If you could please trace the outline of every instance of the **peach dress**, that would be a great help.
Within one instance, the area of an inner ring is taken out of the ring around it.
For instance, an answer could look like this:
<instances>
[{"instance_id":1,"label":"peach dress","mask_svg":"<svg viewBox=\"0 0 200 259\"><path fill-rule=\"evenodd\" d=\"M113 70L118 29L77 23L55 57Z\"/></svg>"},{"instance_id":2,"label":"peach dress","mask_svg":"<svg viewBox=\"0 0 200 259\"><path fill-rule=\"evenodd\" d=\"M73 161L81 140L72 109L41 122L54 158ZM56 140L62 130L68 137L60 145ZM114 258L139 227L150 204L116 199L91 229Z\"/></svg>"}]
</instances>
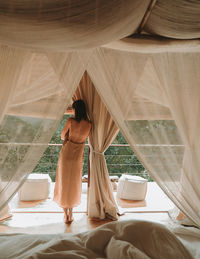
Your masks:
<instances>
[{"instance_id":1,"label":"peach dress","mask_svg":"<svg viewBox=\"0 0 200 259\"><path fill-rule=\"evenodd\" d=\"M54 201L56 201L60 207L65 208L71 208L80 204L81 194L82 175L83 163L84 148L86 139L90 133L91 127L91 122L84 120L82 120L79 122L72 118L69 118L66 123L64 127L62 132L61 137L64 141L62 148L60 152L56 173L56 180L54 192ZM65 136L68 131L67 137Z\"/></svg>"}]
</instances>

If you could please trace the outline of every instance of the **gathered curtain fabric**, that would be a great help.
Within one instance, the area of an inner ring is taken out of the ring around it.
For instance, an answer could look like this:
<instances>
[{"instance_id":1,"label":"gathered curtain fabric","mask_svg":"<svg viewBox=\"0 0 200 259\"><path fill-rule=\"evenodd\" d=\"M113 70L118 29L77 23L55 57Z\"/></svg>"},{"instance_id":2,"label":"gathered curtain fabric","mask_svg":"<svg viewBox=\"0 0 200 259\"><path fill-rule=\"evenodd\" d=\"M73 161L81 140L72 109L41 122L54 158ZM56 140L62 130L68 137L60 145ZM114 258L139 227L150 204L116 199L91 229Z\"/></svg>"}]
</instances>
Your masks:
<instances>
[{"instance_id":1,"label":"gathered curtain fabric","mask_svg":"<svg viewBox=\"0 0 200 259\"><path fill-rule=\"evenodd\" d=\"M110 215L114 218L117 213L110 186L105 184L107 189L104 194L104 184L109 182L108 174L104 174L106 166L103 153L111 142L117 131L113 119L142 163L166 194L184 213L196 226L200 227L199 215L200 191L198 187L200 182L199 171L200 166L199 155L199 108L200 98L199 87L200 47L199 40L187 41L179 41L139 39L128 38L89 51L49 52L36 52L32 50L1 46L0 51L1 80L0 89L0 105L1 119L0 142L0 178L2 188L0 194L0 210L4 207L16 192L26 178L33 170L47 146L85 71L88 73L96 90L88 91L87 104L92 113L90 118L94 124L90 140L92 149L91 160L96 160L91 165L91 171L100 173L91 174L91 186L89 202L94 209L89 211L89 215L103 217Z\"/></svg>"},{"instance_id":2,"label":"gathered curtain fabric","mask_svg":"<svg viewBox=\"0 0 200 259\"><path fill-rule=\"evenodd\" d=\"M96 92L89 96L92 101L87 105L93 108L92 121L100 107L102 111L95 122L99 129L95 128L90 142L92 147L91 159L97 162L91 165L93 172L102 167L102 172L107 171L103 154L115 134L113 119L143 164L162 189L181 210L191 219L193 224L200 226L200 220L199 161L199 137L198 133L199 101L199 40L190 40L200 38L199 0L188 1L184 0L155 1L155 4L142 30L151 34L177 39L190 39L185 41L157 40L127 38L121 41L115 41L136 33L142 22L151 0L117 0L85 1L81 0L67 1L54 0L40 1L13 0L15 1L0 1L0 124L0 181L2 187L0 193L0 210L7 204L26 178L33 170L47 146L66 108L70 102L74 92L85 70L87 70L94 85L106 106L112 118L108 116L97 96ZM108 174L91 174L91 186L96 189L90 192L90 204L94 204L94 210L91 215L100 215L104 217L106 213L116 218L116 211L109 186L105 195L100 183L109 183ZM106 126L99 122L106 119ZM106 201L106 209L102 205Z\"/></svg>"},{"instance_id":3,"label":"gathered curtain fabric","mask_svg":"<svg viewBox=\"0 0 200 259\"><path fill-rule=\"evenodd\" d=\"M109 176L105 158L104 153L116 136L119 130L118 129L109 113L101 99L90 78L86 70L78 87L74 95L74 99L82 99L86 102L89 117L92 123L92 127L91 132L89 136L90 154L90 175L90 180L88 195L88 216L94 218L98 218L102 219L106 218L117 219L118 217L118 208L116 203L114 199L113 192Z\"/></svg>"},{"instance_id":4,"label":"gathered curtain fabric","mask_svg":"<svg viewBox=\"0 0 200 259\"><path fill-rule=\"evenodd\" d=\"M99 46L115 40L120 39L136 32L143 18L144 14L148 7L150 0L100 0L96 1L92 0L75 0L71 1L49 0L43 1L37 0L27 3L27 0L16 0L12 1L0 2L0 17L1 25L0 42L7 45L43 51L43 52L50 51L59 52L86 49Z\"/></svg>"},{"instance_id":5,"label":"gathered curtain fabric","mask_svg":"<svg viewBox=\"0 0 200 259\"><path fill-rule=\"evenodd\" d=\"M34 169L48 145L60 121L85 70L77 52L57 53L40 53L29 50L2 46L0 49L0 75L1 73L0 82L0 113L1 120L0 131L0 182L1 186L0 195L0 211L4 208L9 201L15 194L27 177Z\"/></svg>"},{"instance_id":6,"label":"gathered curtain fabric","mask_svg":"<svg viewBox=\"0 0 200 259\"><path fill-rule=\"evenodd\" d=\"M135 153L142 163L162 189L174 203L191 221L191 225L200 226L199 216L200 200L200 191L198 187L200 182L199 171L200 162L199 161L199 119L198 121L200 98L199 86L200 46L197 40L197 44L189 43L186 48L185 42L179 43L171 43L171 46L164 46L161 42L157 42L157 50L155 46L138 45L138 49L131 45L132 38L127 40L115 43L96 49L87 66L87 70L101 97L119 128L130 144Z\"/></svg>"},{"instance_id":7,"label":"gathered curtain fabric","mask_svg":"<svg viewBox=\"0 0 200 259\"><path fill-rule=\"evenodd\" d=\"M0 123L3 118L8 108L10 101L12 98L16 88L18 81L19 76L22 71L24 63L30 58L30 55L28 51L22 49L22 50L6 46L0 46L0 75L1 81L0 94L1 98L0 107Z\"/></svg>"},{"instance_id":8,"label":"gathered curtain fabric","mask_svg":"<svg viewBox=\"0 0 200 259\"><path fill-rule=\"evenodd\" d=\"M69 51L98 47L104 44L135 34L140 26L152 2L151 0L95 0L75 0L71 1L47 0L42 2L39 0L32 1L27 4L27 0L15 0L11 1L0 1L0 18L1 24L0 43L5 45L43 51ZM161 0L153 2L154 5L144 26L143 30L151 34L177 39L196 39L200 38L200 29L199 12L200 4L199 0L195 0L188 2L188 0L176 0L176 3L172 0Z\"/></svg>"},{"instance_id":9,"label":"gathered curtain fabric","mask_svg":"<svg viewBox=\"0 0 200 259\"><path fill-rule=\"evenodd\" d=\"M168 53L158 57L152 57L152 63L161 83L164 97L165 97L166 103L170 110L177 127L177 131L179 132L184 149L183 148L180 164L180 176L177 190L173 192L174 197L173 199L175 203L183 212L187 216L191 219L194 224L200 227L200 192L199 188L200 174L200 164L199 160L200 152L200 136L199 131L200 123L199 119L200 113L200 75L199 71L200 63L200 52L196 53L186 53Z\"/></svg>"}]
</instances>

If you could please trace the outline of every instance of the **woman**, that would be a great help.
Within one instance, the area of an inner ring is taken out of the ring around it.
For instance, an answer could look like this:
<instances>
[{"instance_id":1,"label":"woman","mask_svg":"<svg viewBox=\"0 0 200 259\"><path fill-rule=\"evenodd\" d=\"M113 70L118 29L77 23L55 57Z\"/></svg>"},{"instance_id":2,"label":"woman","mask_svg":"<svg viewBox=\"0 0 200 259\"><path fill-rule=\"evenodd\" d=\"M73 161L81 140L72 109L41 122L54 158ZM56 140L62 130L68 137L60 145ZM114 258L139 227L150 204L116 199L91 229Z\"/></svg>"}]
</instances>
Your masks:
<instances>
[{"instance_id":1,"label":"woman","mask_svg":"<svg viewBox=\"0 0 200 259\"><path fill-rule=\"evenodd\" d=\"M61 134L61 138L64 142L61 150L57 166L56 176L56 180L54 194L54 201L56 201L60 207L62 207L64 211L64 215L65 223L69 223L73 221L72 212L72 208L80 204L81 192L82 179L83 157L84 151L85 141L89 134L91 129L91 122L89 121L87 116L85 104L83 100L78 100L73 103L72 107L75 112L74 118L69 118L66 123Z\"/></svg>"}]
</instances>

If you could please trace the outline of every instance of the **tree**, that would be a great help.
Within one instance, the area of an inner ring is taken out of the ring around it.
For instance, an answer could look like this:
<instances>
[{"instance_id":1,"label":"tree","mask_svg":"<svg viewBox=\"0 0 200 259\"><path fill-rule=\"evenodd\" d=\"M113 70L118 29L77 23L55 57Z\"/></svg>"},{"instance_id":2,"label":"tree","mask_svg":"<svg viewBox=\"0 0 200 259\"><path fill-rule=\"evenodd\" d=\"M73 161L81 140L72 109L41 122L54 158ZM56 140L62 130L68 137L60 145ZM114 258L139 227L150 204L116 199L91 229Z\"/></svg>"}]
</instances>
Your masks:
<instances>
[{"instance_id":1,"label":"tree","mask_svg":"<svg viewBox=\"0 0 200 259\"><path fill-rule=\"evenodd\" d=\"M110 175L116 175L120 177L122 173L127 173L133 175L139 175L151 181L152 180L129 146L111 146L107 149L105 153L105 157L107 162L108 170ZM67 119L68 119L69 115L64 115L57 129L50 142L50 144L60 144L60 146L49 146L44 153L43 157L40 160L37 166L35 167L34 172L45 173L49 173L53 181L55 181L56 170L59 153L61 149L62 140L60 138L61 132ZM84 158L83 175L88 174L88 152L89 148L86 144L84 154ZM113 142L113 144L127 144L127 142L120 131L117 136Z\"/></svg>"}]
</instances>

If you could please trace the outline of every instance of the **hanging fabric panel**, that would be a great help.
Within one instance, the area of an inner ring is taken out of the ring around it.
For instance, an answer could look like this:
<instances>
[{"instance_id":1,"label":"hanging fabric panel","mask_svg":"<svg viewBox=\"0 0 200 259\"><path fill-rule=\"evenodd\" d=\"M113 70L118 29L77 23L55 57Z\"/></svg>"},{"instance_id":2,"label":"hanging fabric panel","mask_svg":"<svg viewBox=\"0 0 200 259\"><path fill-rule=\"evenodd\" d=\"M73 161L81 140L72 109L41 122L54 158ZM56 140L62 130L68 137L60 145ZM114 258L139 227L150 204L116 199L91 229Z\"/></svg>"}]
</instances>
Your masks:
<instances>
[{"instance_id":1,"label":"hanging fabric panel","mask_svg":"<svg viewBox=\"0 0 200 259\"><path fill-rule=\"evenodd\" d=\"M71 1L51 0L42 1L38 0L28 2L25 0L15 0L0 2L0 43L9 45L35 49L57 51L65 51L83 49L99 46L104 44L127 36L136 32L143 18L145 12L151 0L95 0L75 0Z\"/></svg>"},{"instance_id":2,"label":"hanging fabric panel","mask_svg":"<svg viewBox=\"0 0 200 259\"><path fill-rule=\"evenodd\" d=\"M76 90L75 97L77 99L81 98L86 102L89 117L92 122L92 127L91 132L89 136L90 150L90 182L88 196L88 216L92 218L98 218L102 219L107 217L113 219L117 219L118 209L114 199L113 192L104 155L104 153L109 146L109 145L113 140L118 132L118 129L115 124L97 92L87 72L85 72L79 85L78 89Z\"/></svg>"},{"instance_id":3,"label":"hanging fabric panel","mask_svg":"<svg viewBox=\"0 0 200 259\"><path fill-rule=\"evenodd\" d=\"M163 190L176 205L192 220L193 224L200 226L199 217L199 213L200 195L198 186L199 184L198 170L199 166L198 156L199 144L198 130L199 88L199 45L192 44L186 48L185 44L179 46L178 51L176 44L166 47L162 47L163 43L158 41L156 46L142 49L142 46L137 47L142 50L137 52L135 48L131 49L130 39L128 45L124 41L119 50L119 45L111 50L111 45L97 49L90 61L87 68L89 74L102 99L118 125L121 131L128 141L136 154L145 167ZM137 104L136 110L135 99L140 100ZM151 105L152 114L148 113Z\"/></svg>"},{"instance_id":4,"label":"hanging fabric panel","mask_svg":"<svg viewBox=\"0 0 200 259\"><path fill-rule=\"evenodd\" d=\"M176 203L181 210L197 225L200 226L200 201L199 178L200 164L199 160L200 150L199 124L200 108L200 91L199 87L200 83L200 76L199 72L200 62L200 48L199 52L191 53L170 53L166 54L161 57L153 57L153 63L156 71L160 79L167 102L179 132L184 145L183 154L180 166L180 187Z\"/></svg>"},{"instance_id":5,"label":"hanging fabric panel","mask_svg":"<svg viewBox=\"0 0 200 259\"><path fill-rule=\"evenodd\" d=\"M155 35L155 34L163 36L170 38L181 39L191 39L200 37L200 18L199 20L200 12L200 1L198 0L189 1L185 0L175 0L177 1L171 0L166 1L164 0L157 0L155 5L152 10L147 22L144 28L144 30Z\"/></svg>"},{"instance_id":6,"label":"hanging fabric panel","mask_svg":"<svg viewBox=\"0 0 200 259\"><path fill-rule=\"evenodd\" d=\"M0 78L1 82L0 87L0 99L1 97L0 106L0 123L8 107L10 101L16 88L16 84L24 63L27 58L27 61L30 56L30 55L27 50L22 50L5 46L0 46Z\"/></svg>"},{"instance_id":7,"label":"hanging fabric panel","mask_svg":"<svg viewBox=\"0 0 200 259\"><path fill-rule=\"evenodd\" d=\"M0 153L1 157L0 166L0 178L2 186L0 194L0 210L7 204L9 200L16 192L26 178L33 170L45 150L61 119L68 105L84 71L83 65L76 52L60 53L43 53L37 54L30 52L33 58L31 65L29 60L25 62L22 71L28 73L24 75L18 74L18 80L22 83L16 84L17 88L12 93L7 110L2 121L0 133ZM10 59L8 67L12 67L13 59ZM35 54L39 62L35 64ZM47 69L43 69L45 65Z\"/></svg>"},{"instance_id":8,"label":"hanging fabric panel","mask_svg":"<svg viewBox=\"0 0 200 259\"><path fill-rule=\"evenodd\" d=\"M24 64L30 58L30 54L28 51L19 49L11 48L7 46L0 46L0 129L2 132L2 122L5 115L8 109L9 105L15 91L18 78L23 68ZM3 171L2 173L0 169L0 199L4 205L7 201L7 195L3 194L3 190L4 186L2 181L2 177ZM0 167L3 162L5 155L6 150L4 144L0 143ZM8 206L0 213L0 217L3 218L8 216ZM7 133L8 132L4 132L0 137L0 142L3 142Z\"/></svg>"}]
</instances>

